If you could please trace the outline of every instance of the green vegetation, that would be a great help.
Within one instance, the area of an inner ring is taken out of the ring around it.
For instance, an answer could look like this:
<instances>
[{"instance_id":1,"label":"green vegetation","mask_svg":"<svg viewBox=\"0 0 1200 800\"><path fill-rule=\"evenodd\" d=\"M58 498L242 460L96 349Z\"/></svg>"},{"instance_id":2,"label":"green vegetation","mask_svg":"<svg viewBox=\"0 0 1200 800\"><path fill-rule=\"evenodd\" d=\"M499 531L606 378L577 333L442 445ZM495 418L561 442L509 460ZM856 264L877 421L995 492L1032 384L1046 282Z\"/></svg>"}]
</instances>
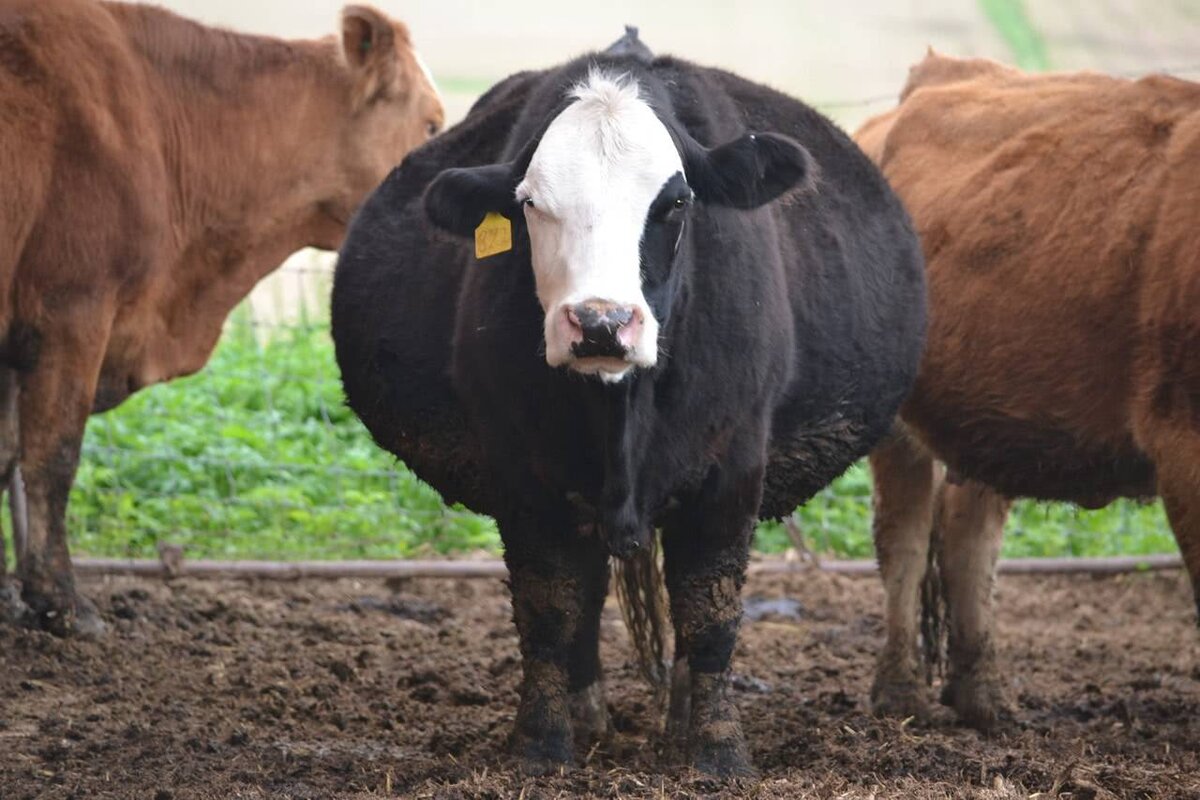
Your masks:
<instances>
[{"instance_id":1,"label":"green vegetation","mask_svg":"<svg viewBox=\"0 0 1200 800\"><path fill-rule=\"evenodd\" d=\"M1024 0L979 0L980 6L989 21L1005 41L1019 67L1031 71L1047 71L1050 67L1050 62L1045 41L1031 20Z\"/></svg>"},{"instance_id":2,"label":"green vegetation","mask_svg":"<svg viewBox=\"0 0 1200 800\"><path fill-rule=\"evenodd\" d=\"M344 405L327 325L307 324L276 330L267 342L260 341L245 309L239 309L210 364L200 374L146 390L115 410L90 420L81 467L69 507L74 551L99 555L152 556L159 540L184 544L190 556L218 558L385 558L494 547L498 539L491 520L444 506L437 494L373 444L362 425Z\"/></svg>"},{"instance_id":3,"label":"green vegetation","mask_svg":"<svg viewBox=\"0 0 1200 800\"><path fill-rule=\"evenodd\" d=\"M275 330L265 340L240 308L210 364L200 374L141 392L118 409L90 420L82 467L71 499L70 522L76 554L152 557L160 540L185 545L189 557L299 559L395 558L499 548L494 522L461 509L446 509L435 493L374 444L343 401L327 325L311 322ZM1019 504L1009 528L1005 551L1010 556L1090 555L1173 551L1174 544L1159 507L1118 504L1099 512L1081 512L1065 505ZM796 514L809 546L821 553L854 558L871 557L869 473L857 465ZM758 548L777 553L790 545L782 524L768 522L759 528Z\"/></svg>"}]
</instances>

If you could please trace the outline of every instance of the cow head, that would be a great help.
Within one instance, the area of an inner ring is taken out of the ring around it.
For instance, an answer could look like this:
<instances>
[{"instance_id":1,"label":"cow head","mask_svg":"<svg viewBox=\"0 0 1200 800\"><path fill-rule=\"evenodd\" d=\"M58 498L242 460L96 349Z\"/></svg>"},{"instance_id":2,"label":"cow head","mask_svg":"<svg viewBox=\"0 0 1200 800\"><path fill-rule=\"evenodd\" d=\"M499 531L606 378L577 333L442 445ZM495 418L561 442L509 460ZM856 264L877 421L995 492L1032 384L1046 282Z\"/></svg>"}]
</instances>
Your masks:
<instances>
[{"instance_id":1,"label":"cow head","mask_svg":"<svg viewBox=\"0 0 1200 800\"><path fill-rule=\"evenodd\" d=\"M337 152L342 188L338 197L329 202L327 211L344 224L363 199L407 153L440 131L444 123L444 108L431 76L414 47L405 25L368 6L346 6L341 13L341 68L348 117L341 127L341 140Z\"/></svg>"},{"instance_id":2,"label":"cow head","mask_svg":"<svg viewBox=\"0 0 1200 800\"><path fill-rule=\"evenodd\" d=\"M637 367L653 367L659 358L658 338L678 286L676 259L686 223L695 202L746 209L769 202L797 184L809 171L809 155L797 142L772 134L748 134L711 150L700 145L662 109L648 99L635 79L593 70L570 93L539 136L511 163L444 171L430 185L425 196L426 213L435 225L459 235L470 235L488 212L499 212L527 231L537 295L544 312L545 358L550 366L564 366L614 383Z\"/></svg>"}]
</instances>

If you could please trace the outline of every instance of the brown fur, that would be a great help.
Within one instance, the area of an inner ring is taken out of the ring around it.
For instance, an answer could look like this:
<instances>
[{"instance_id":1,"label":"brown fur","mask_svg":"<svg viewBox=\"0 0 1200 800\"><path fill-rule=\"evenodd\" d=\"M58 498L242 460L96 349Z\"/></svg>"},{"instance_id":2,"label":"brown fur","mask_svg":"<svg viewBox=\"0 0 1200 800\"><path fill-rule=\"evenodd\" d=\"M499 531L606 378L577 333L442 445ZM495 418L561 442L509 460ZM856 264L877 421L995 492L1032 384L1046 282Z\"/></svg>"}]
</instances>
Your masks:
<instances>
[{"instance_id":1,"label":"brown fur","mask_svg":"<svg viewBox=\"0 0 1200 800\"><path fill-rule=\"evenodd\" d=\"M990 590L991 570L1010 496L1025 496L1099 507L1119 496L1161 495L1194 582L1200 581L1200 170L1200 84L1158 75L1132 81L1091 74L1032 76L991 62L948 58L932 53L912 69L898 108L866 123L856 136L906 203L926 248L930 309L927 347L914 391L901 413L914 454L927 450L967 483L943 489L957 509L955 541L943 542L942 567L955 563L970 576L951 575L952 675L991 675ZM885 577L900 568L887 564L888 550L924 552L900 539L929 536L929 527L887 519L876 522L894 540L880 545ZM987 724L996 715L994 686L962 699L963 678L950 688L958 710ZM894 468L896 458L874 457L878 493L896 495L907 479ZM889 588L889 607L908 609L912 580ZM906 651L911 630L896 629L893 658ZM954 637L971 652L972 664L954 664ZM928 508L928 485L909 500Z\"/></svg>"},{"instance_id":2,"label":"brown fur","mask_svg":"<svg viewBox=\"0 0 1200 800\"><path fill-rule=\"evenodd\" d=\"M233 306L290 253L305 246L337 248L354 208L396 162L443 124L442 102L417 61L406 27L365 6L343 11L343 40L285 41L210 29L155 7L76 0L0 0L0 169L8 190L0 201L0 333L5 366L21 371L19 418L22 469L29 481L30 537L18 569L26 590L55 629L69 629L74 604L61 515L88 413L114 406L138 389L203 367Z\"/></svg>"}]
</instances>

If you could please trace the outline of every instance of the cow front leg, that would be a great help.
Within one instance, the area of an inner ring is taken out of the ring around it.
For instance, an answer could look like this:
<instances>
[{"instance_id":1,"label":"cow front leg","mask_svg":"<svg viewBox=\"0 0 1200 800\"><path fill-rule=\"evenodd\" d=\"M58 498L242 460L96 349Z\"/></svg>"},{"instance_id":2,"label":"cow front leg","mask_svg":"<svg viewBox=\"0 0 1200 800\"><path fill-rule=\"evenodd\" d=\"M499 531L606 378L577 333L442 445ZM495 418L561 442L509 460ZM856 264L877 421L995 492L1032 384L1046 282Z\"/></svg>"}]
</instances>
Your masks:
<instances>
[{"instance_id":1,"label":"cow front leg","mask_svg":"<svg viewBox=\"0 0 1200 800\"><path fill-rule=\"evenodd\" d=\"M742 490L710 495L687 512L683 512L664 529L665 574L679 653L686 659L686 677L678 659L673 672L672 700L668 720L668 749L686 717L687 730L684 748L687 761L700 771L720 776L746 776L754 773L738 712L731 695L730 667L742 614L741 593L761 490L761 470L744 480Z\"/></svg>"},{"instance_id":2,"label":"cow front leg","mask_svg":"<svg viewBox=\"0 0 1200 800\"><path fill-rule=\"evenodd\" d=\"M599 676L598 652L593 660L588 632L596 630L585 616L589 596L595 591L597 557L602 570L605 556L588 540L573 533L570 526L523 519L500 524L510 576L514 618L520 641L523 670L520 700L510 744L524 771L532 775L548 773L574 762L574 740L570 707L573 687L581 697L592 691Z\"/></svg>"},{"instance_id":3,"label":"cow front leg","mask_svg":"<svg viewBox=\"0 0 1200 800\"><path fill-rule=\"evenodd\" d=\"M33 368L22 376L18 406L21 449L20 464L25 483L27 535L24 552L19 554L17 572L32 624L58 635L101 635L105 627L94 606L76 593L67 542L66 507L78 464L85 425L90 412L103 355L106 337L97 333L98 322L111 318L103 307L89 302L56 309L57 326L43 331L38 356Z\"/></svg>"},{"instance_id":4,"label":"cow front leg","mask_svg":"<svg viewBox=\"0 0 1200 800\"><path fill-rule=\"evenodd\" d=\"M15 477L19 445L18 410L17 405L19 394L18 375L14 369L0 366L0 497L6 488L11 487ZM7 557L4 534L0 529L0 622L12 623L24 618L27 610L21 600L18 589L10 579L7 569ZM14 510L14 524L13 529L14 553L18 558L23 547L23 537L19 536L15 516L23 507L13 493L10 497L10 505Z\"/></svg>"}]
</instances>

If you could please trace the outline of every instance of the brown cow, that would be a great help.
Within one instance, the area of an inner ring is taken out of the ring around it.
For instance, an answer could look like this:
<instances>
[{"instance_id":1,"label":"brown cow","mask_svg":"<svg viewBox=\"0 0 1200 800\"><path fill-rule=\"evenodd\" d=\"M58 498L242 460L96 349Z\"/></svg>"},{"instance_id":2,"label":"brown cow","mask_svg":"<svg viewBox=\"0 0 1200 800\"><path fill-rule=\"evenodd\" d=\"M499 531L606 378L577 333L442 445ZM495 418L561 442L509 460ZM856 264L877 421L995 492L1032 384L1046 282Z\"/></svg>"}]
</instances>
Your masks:
<instances>
[{"instance_id":1,"label":"brown cow","mask_svg":"<svg viewBox=\"0 0 1200 800\"><path fill-rule=\"evenodd\" d=\"M285 41L207 28L158 8L87 0L0 0L0 247L0 469L6 486L18 460L27 491L27 543L17 558L23 596L37 624L59 633L100 629L93 609L75 594L66 541L65 512L88 413L110 409L141 387L197 371L208 360L229 311L265 275L301 246L336 249L356 206L406 152L431 137L443 124L443 107L403 25L368 7L350 6L342 12L342 35L317 41Z\"/></svg>"},{"instance_id":2,"label":"brown cow","mask_svg":"<svg viewBox=\"0 0 1200 800\"><path fill-rule=\"evenodd\" d=\"M887 640L871 695L876 711L906 715L925 712L915 656L918 595L933 534L950 618L950 667L943 697L968 724L990 727L1005 703L992 640L991 588L1009 497L1030 497L1099 507L1118 497L1161 496L1194 585L1200 588L1200 85L1160 75L1132 81L1091 74L1031 76L988 61L943 58L932 53L911 71L898 108L869 122L857 134L858 143L877 161L910 210L926 249L931 309L927 348L917 382L894 436L872 456L877 506L875 536L887 597ZM946 481L934 458L946 462L954 481Z\"/></svg>"}]
</instances>

